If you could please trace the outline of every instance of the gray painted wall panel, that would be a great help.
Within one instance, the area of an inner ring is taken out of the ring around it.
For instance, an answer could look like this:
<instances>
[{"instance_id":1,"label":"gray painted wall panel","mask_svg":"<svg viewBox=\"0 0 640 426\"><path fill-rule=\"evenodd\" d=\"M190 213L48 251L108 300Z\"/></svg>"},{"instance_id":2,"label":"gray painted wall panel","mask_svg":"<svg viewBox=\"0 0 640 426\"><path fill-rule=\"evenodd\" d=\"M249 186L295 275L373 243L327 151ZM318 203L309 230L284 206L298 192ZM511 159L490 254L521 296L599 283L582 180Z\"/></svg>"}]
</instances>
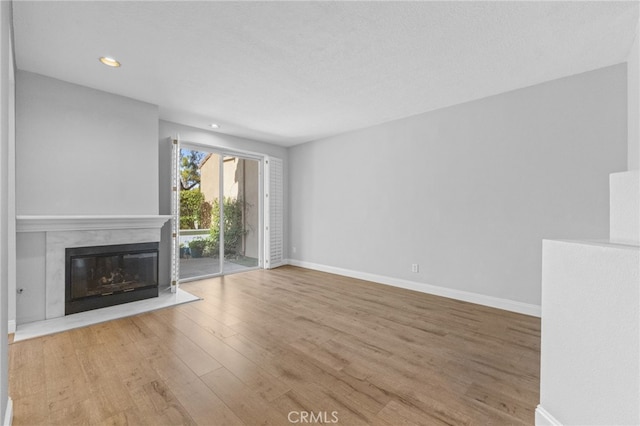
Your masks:
<instances>
[{"instance_id":1,"label":"gray painted wall panel","mask_svg":"<svg viewBox=\"0 0 640 426\"><path fill-rule=\"evenodd\" d=\"M18 233L16 242L17 274L17 287L16 292L22 289L22 293L18 293L16 297L16 320L17 324L22 324L45 319L45 308L46 298L45 283L46 239L44 231L43 232Z\"/></svg>"},{"instance_id":2,"label":"gray painted wall panel","mask_svg":"<svg viewBox=\"0 0 640 426\"><path fill-rule=\"evenodd\" d=\"M153 105L20 70L16 82L16 159L17 215L113 215L158 214L158 108Z\"/></svg>"},{"instance_id":3,"label":"gray painted wall panel","mask_svg":"<svg viewBox=\"0 0 640 426\"><path fill-rule=\"evenodd\" d=\"M423 283L536 305L540 305L541 239L608 238L608 174L627 169L626 63L590 72L290 148L290 258L312 263ZM420 273L411 273L412 263L420 264Z\"/></svg>"}]
</instances>

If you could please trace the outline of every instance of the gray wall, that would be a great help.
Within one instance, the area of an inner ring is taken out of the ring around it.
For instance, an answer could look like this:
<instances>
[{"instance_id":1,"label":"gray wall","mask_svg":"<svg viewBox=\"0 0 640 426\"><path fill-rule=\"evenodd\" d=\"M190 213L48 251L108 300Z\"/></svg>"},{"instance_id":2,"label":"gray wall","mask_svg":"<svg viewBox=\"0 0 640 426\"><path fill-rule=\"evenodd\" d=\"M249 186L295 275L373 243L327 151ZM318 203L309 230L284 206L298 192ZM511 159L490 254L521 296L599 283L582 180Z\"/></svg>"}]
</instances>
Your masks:
<instances>
[{"instance_id":1,"label":"gray wall","mask_svg":"<svg viewBox=\"0 0 640 426\"><path fill-rule=\"evenodd\" d=\"M170 139L178 136L181 142L201 145L206 147L227 149L238 152L253 153L272 156L283 159L285 166L285 195L288 189L287 184L287 168L288 152L285 148L270 144L232 136L217 132L209 131L161 120L159 126L159 152L160 214L171 214L171 146ZM162 230L162 242L160 248L160 271L159 276L161 284L170 280L170 224L166 223ZM285 234L285 248L287 239ZM285 209L287 201L285 198ZM285 216L285 224L287 219Z\"/></svg>"},{"instance_id":2,"label":"gray wall","mask_svg":"<svg viewBox=\"0 0 640 426\"><path fill-rule=\"evenodd\" d=\"M541 239L582 238L608 238L608 175L627 168L627 145L626 64L622 64L546 83L290 148L290 209L289 236L291 259L517 301L534 305L540 305ZM411 263L420 264L420 273L411 273Z\"/></svg>"},{"instance_id":3,"label":"gray wall","mask_svg":"<svg viewBox=\"0 0 640 426\"><path fill-rule=\"evenodd\" d=\"M41 232L18 233L16 249L17 288L11 290L15 293L19 289L23 291L15 296L15 317L16 325L46 319L46 234Z\"/></svg>"},{"instance_id":4,"label":"gray wall","mask_svg":"<svg viewBox=\"0 0 640 426\"><path fill-rule=\"evenodd\" d=\"M19 71L16 80L16 186L18 215L95 215L158 214L158 123L158 108L153 105L31 73Z\"/></svg>"},{"instance_id":5,"label":"gray wall","mask_svg":"<svg viewBox=\"0 0 640 426\"><path fill-rule=\"evenodd\" d=\"M0 397L0 420L4 425L8 399L8 341L7 337L8 329L8 305L9 255L8 251L9 213L9 207L8 203L9 197L9 133L10 109L13 102L10 88L13 62L10 50L11 40L11 26L10 22L11 2L0 2L0 141L0 337Z\"/></svg>"},{"instance_id":6,"label":"gray wall","mask_svg":"<svg viewBox=\"0 0 640 426\"><path fill-rule=\"evenodd\" d=\"M630 51L627 61L628 112L628 170L636 170L640 169L640 49L639 40L640 34L637 33Z\"/></svg>"}]
</instances>

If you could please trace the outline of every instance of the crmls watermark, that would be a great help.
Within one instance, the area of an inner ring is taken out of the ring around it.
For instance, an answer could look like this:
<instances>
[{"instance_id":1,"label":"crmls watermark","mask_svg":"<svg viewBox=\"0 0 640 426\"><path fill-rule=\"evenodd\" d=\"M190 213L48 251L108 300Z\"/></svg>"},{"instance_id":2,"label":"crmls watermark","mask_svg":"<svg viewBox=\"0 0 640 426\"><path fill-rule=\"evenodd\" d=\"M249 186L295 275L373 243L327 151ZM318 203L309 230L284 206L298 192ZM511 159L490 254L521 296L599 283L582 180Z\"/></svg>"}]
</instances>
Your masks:
<instances>
[{"instance_id":1,"label":"crmls watermark","mask_svg":"<svg viewBox=\"0 0 640 426\"><path fill-rule=\"evenodd\" d=\"M294 424L301 423L316 423L327 424L338 423L338 412L336 411L329 412L325 411L312 412L304 411L291 411L288 415L289 422Z\"/></svg>"}]
</instances>

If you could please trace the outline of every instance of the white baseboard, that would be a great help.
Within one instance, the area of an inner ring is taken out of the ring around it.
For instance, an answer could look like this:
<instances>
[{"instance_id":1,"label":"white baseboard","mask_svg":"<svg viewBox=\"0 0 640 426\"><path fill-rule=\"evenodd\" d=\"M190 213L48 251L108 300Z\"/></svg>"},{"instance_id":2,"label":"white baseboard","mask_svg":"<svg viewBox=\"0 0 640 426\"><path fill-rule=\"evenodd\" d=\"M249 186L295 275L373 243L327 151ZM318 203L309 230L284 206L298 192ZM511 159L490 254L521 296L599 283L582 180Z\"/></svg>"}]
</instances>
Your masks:
<instances>
[{"instance_id":1,"label":"white baseboard","mask_svg":"<svg viewBox=\"0 0 640 426\"><path fill-rule=\"evenodd\" d=\"M8 397L3 426L10 426L12 425L13 415L13 405L12 398Z\"/></svg>"},{"instance_id":2,"label":"white baseboard","mask_svg":"<svg viewBox=\"0 0 640 426\"><path fill-rule=\"evenodd\" d=\"M349 277L416 291L449 298L514 312L537 317L541 317L541 307L536 305L459 290L453 289L396 278L340 268L292 259L288 259L287 263L291 265L305 268Z\"/></svg>"},{"instance_id":3,"label":"white baseboard","mask_svg":"<svg viewBox=\"0 0 640 426\"><path fill-rule=\"evenodd\" d=\"M538 405L535 411L535 426L562 426L562 424L540 405Z\"/></svg>"},{"instance_id":4,"label":"white baseboard","mask_svg":"<svg viewBox=\"0 0 640 426\"><path fill-rule=\"evenodd\" d=\"M285 260L275 263L271 264L268 269L274 269L289 264L287 260L285 258Z\"/></svg>"},{"instance_id":5,"label":"white baseboard","mask_svg":"<svg viewBox=\"0 0 640 426\"><path fill-rule=\"evenodd\" d=\"M8 333L11 334L16 332L16 320L9 320L8 323Z\"/></svg>"}]
</instances>

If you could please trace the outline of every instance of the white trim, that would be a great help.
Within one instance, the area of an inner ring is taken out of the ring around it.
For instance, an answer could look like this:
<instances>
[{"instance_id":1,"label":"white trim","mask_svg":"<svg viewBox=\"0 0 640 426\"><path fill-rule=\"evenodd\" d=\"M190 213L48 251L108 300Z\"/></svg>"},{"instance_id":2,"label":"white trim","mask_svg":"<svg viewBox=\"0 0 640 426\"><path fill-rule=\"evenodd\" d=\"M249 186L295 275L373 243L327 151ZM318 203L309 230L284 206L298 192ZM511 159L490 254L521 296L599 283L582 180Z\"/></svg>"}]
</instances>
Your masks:
<instances>
[{"instance_id":1,"label":"white trim","mask_svg":"<svg viewBox=\"0 0 640 426\"><path fill-rule=\"evenodd\" d=\"M8 323L8 333L11 334L16 332L16 320L9 320Z\"/></svg>"},{"instance_id":2,"label":"white trim","mask_svg":"<svg viewBox=\"0 0 640 426\"><path fill-rule=\"evenodd\" d=\"M218 219L219 239L218 245L219 257L219 271L222 276L224 273L224 263L226 255L225 252L225 228L226 224L224 206L225 191L224 190L224 177L225 173L224 158L225 156L221 151L218 155L218 201L219 215Z\"/></svg>"},{"instance_id":3,"label":"white trim","mask_svg":"<svg viewBox=\"0 0 640 426\"><path fill-rule=\"evenodd\" d=\"M258 216L259 218L258 223L259 228L258 245L259 259L258 266L260 269L264 269L266 256L265 249L265 243L266 239L265 230L265 189L265 161L266 155L258 161L259 173L259 177L258 186L259 190L258 199Z\"/></svg>"},{"instance_id":4,"label":"white trim","mask_svg":"<svg viewBox=\"0 0 640 426\"><path fill-rule=\"evenodd\" d=\"M104 215L42 216L20 215L16 217L16 232L68 231L99 230L126 229L144 229L151 228L160 229L166 221L170 219L171 215Z\"/></svg>"},{"instance_id":5,"label":"white trim","mask_svg":"<svg viewBox=\"0 0 640 426\"><path fill-rule=\"evenodd\" d=\"M170 138L169 142L171 145L171 185L169 190L170 194L170 210L171 214L170 225L170 288L172 293L176 293L179 286L180 264L180 246L179 242L180 234L179 214L180 196L180 151L181 153L179 134L174 138Z\"/></svg>"},{"instance_id":6,"label":"white trim","mask_svg":"<svg viewBox=\"0 0 640 426\"><path fill-rule=\"evenodd\" d=\"M448 288L391 277L340 268L292 259L289 259L285 262L291 265L305 268L374 282L378 283L458 300L505 310L536 317L541 317L541 306L486 295Z\"/></svg>"},{"instance_id":7,"label":"white trim","mask_svg":"<svg viewBox=\"0 0 640 426\"><path fill-rule=\"evenodd\" d=\"M3 423L4 426L10 426L12 425L13 415L13 404L12 399L8 396L4 420Z\"/></svg>"},{"instance_id":8,"label":"white trim","mask_svg":"<svg viewBox=\"0 0 640 426\"><path fill-rule=\"evenodd\" d=\"M265 160L265 179L264 183L265 191L264 199L265 209L265 223L264 225L265 235L264 245L265 255L264 269L271 269L285 264L284 251L284 160L276 157L267 157Z\"/></svg>"},{"instance_id":9,"label":"white trim","mask_svg":"<svg viewBox=\"0 0 640 426\"><path fill-rule=\"evenodd\" d=\"M266 155L263 161L264 167L264 178L262 183L263 191L261 198L263 206L263 221L262 225L263 235L263 250L264 256L263 269L271 269L271 250L270 243L271 239L270 224L270 219L271 211L269 199L270 189L270 182L271 168L269 164L270 157Z\"/></svg>"},{"instance_id":10,"label":"white trim","mask_svg":"<svg viewBox=\"0 0 640 426\"><path fill-rule=\"evenodd\" d=\"M540 405L538 405L535 411L535 426L562 426L562 423L561 423Z\"/></svg>"},{"instance_id":11,"label":"white trim","mask_svg":"<svg viewBox=\"0 0 640 426\"><path fill-rule=\"evenodd\" d=\"M267 154L257 152L225 147L221 145L212 145L205 143L201 143L189 141L180 141L181 146L193 150L197 150L205 152L212 152L222 156L228 155L229 156L241 157L249 159L258 160L265 158Z\"/></svg>"},{"instance_id":12,"label":"white trim","mask_svg":"<svg viewBox=\"0 0 640 426\"><path fill-rule=\"evenodd\" d=\"M264 196L265 190L263 182L265 169L264 164L269 157L265 154L248 151L226 148L222 146L178 140L178 158L180 149L185 149L202 152L218 156L218 188L219 190L218 201L220 212L220 217L224 219L224 199L225 195L224 190L224 167L225 157L233 157L240 160L255 161L258 163L258 197L259 201L258 206L258 228L264 231ZM233 273L250 271L257 268L250 268L239 271L226 271L224 268L225 260L224 256L219 258L219 272L217 273L185 278L179 278L179 272L175 279L178 284L215 277L225 276ZM258 239L258 268L264 268L265 260L264 245L265 237L264 232L260 232ZM224 252L224 226L221 225L219 247L221 252ZM179 161L177 161L176 177L175 182L176 188L179 184ZM176 223L179 223L179 198L178 196L176 207ZM179 248L176 254L179 266ZM176 228L175 234L179 236L180 230ZM179 271L178 267L175 271Z\"/></svg>"}]
</instances>

